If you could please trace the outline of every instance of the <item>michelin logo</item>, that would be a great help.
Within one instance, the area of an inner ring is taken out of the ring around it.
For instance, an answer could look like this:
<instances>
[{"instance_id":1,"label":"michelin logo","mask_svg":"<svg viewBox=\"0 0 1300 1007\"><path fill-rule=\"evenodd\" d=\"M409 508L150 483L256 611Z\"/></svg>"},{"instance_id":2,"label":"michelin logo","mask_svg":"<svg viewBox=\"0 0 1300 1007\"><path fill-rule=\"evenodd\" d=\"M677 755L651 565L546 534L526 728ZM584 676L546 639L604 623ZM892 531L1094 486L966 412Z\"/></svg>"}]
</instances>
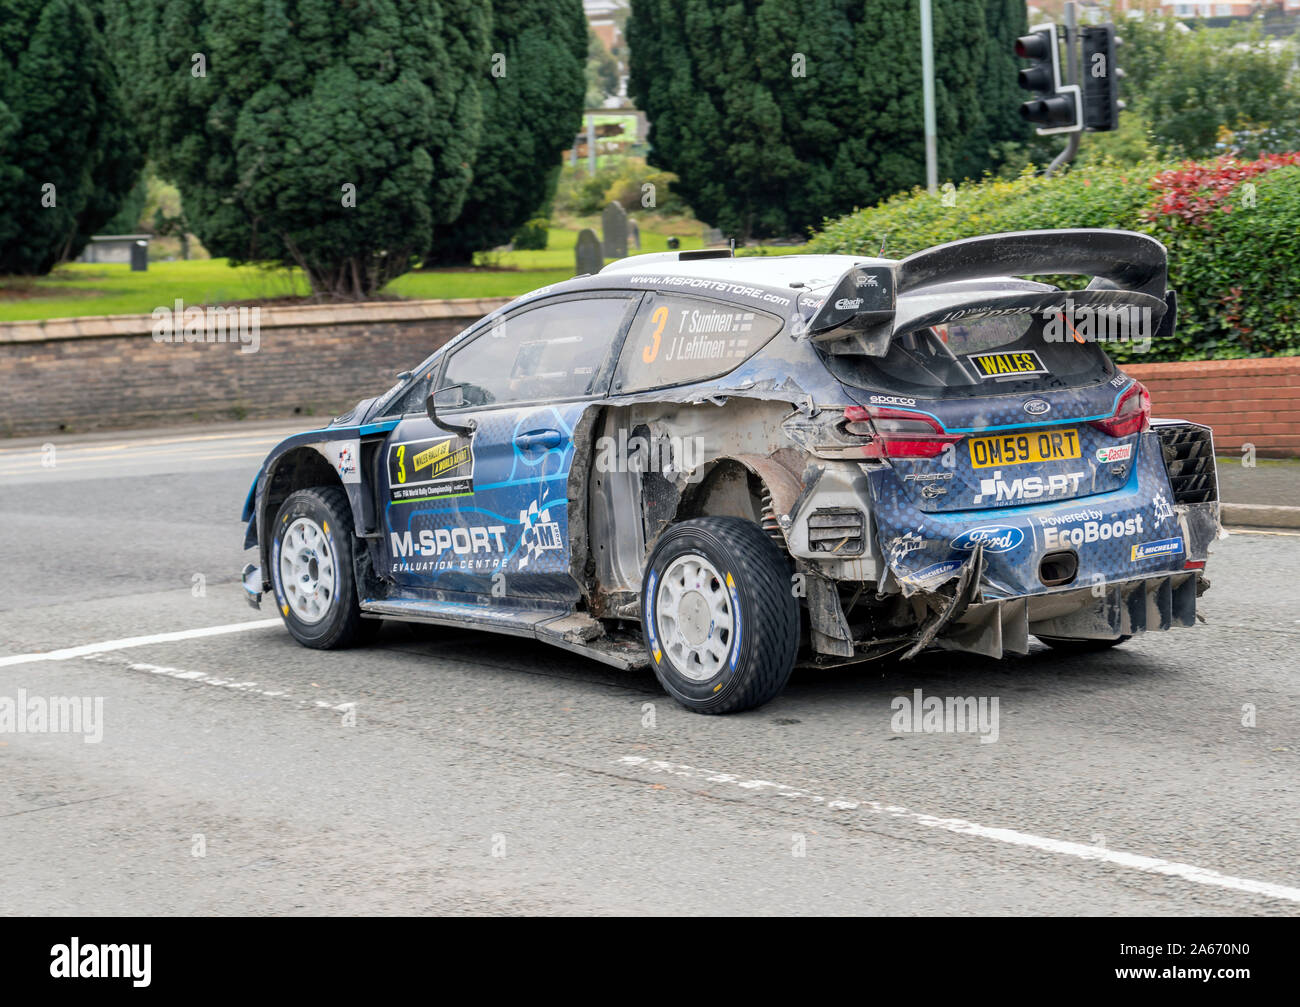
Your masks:
<instances>
[{"instance_id":1,"label":"michelin logo","mask_svg":"<svg viewBox=\"0 0 1300 1007\"><path fill-rule=\"evenodd\" d=\"M1127 519L1110 522L1088 520L1077 526L1069 528L1044 527L1044 545L1047 550L1070 545L1077 546L1096 542L1127 537L1144 532L1142 516L1136 515Z\"/></svg>"},{"instance_id":2,"label":"michelin logo","mask_svg":"<svg viewBox=\"0 0 1300 1007\"><path fill-rule=\"evenodd\" d=\"M1144 560L1179 554L1183 553L1183 542L1181 536L1168 539L1136 544L1131 546L1131 562L1138 562Z\"/></svg>"},{"instance_id":3,"label":"michelin logo","mask_svg":"<svg viewBox=\"0 0 1300 1007\"><path fill-rule=\"evenodd\" d=\"M963 564L958 560L949 560L925 568L910 576L905 575L907 580L918 583L925 583L936 580L949 578L960 570Z\"/></svg>"},{"instance_id":4,"label":"michelin logo","mask_svg":"<svg viewBox=\"0 0 1300 1007\"><path fill-rule=\"evenodd\" d=\"M992 477L980 479L980 491L972 500L977 504L988 500L997 502L1017 500L1031 500L1046 496L1054 496L1077 493L1086 473L1078 472L1055 474L1047 477L1033 476L1018 478L1008 481L1002 480L1002 469L993 471Z\"/></svg>"}]
</instances>

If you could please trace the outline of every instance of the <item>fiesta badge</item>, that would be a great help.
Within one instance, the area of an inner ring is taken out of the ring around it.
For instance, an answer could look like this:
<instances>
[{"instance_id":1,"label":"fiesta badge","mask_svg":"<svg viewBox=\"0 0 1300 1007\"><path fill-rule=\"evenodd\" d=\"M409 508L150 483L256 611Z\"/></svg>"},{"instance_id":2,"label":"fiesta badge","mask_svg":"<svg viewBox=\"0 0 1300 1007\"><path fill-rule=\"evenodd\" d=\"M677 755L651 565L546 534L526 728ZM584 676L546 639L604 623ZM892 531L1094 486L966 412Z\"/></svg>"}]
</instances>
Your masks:
<instances>
[{"instance_id":1,"label":"fiesta badge","mask_svg":"<svg viewBox=\"0 0 1300 1007\"><path fill-rule=\"evenodd\" d=\"M991 525L974 528L952 540L951 547L968 552L974 549L978 543L983 543L985 552L999 553L1014 550L1023 542L1024 534L1021 529L1010 526Z\"/></svg>"},{"instance_id":2,"label":"fiesta badge","mask_svg":"<svg viewBox=\"0 0 1300 1007\"><path fill-rule=\"evenodd\" d=\"M1032 398L1024 402L1022 407L1025 413L1031 416L1041 416L1047 414L1051 409L1050 403L1044 399L1040 398Z\"/></svg>"}]
</instances>

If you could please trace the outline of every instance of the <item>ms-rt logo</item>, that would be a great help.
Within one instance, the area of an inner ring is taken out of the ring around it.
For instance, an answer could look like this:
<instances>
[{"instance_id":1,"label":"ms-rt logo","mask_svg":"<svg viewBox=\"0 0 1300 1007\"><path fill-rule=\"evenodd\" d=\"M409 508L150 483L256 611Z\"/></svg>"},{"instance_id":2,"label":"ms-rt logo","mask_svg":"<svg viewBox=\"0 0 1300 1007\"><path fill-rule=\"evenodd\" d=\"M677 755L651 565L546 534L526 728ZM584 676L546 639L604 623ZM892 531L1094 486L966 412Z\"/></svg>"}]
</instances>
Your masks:
<instances>
[{"instance_id":1,"label":"ms-rt logo","mask_svg":"<svg viewBox=\"0 0 1300 1007\"><path fill-rule=\"evenodd\" d=\"M151 944L82 944L79 938L73 937L68 944L56 944L51 947L50 975L54 978L86 978L131 979L133 987L149 987L151 980Z\"/></svg>"}]
</instances>

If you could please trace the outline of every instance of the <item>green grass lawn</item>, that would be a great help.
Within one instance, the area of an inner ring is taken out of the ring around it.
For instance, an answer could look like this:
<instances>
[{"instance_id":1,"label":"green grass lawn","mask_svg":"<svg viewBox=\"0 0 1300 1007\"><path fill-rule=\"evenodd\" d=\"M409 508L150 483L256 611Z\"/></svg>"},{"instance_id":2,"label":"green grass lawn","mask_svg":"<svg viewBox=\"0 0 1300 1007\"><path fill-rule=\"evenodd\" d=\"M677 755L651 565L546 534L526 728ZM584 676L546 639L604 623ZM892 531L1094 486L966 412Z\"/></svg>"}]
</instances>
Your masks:
<instances>
[{"instance_id":1,"label":"green grass lawn","mask_svg":"<svg viewBox=\"0 0 1300 1007\"><path fill-rule=\"evenodd\" d=\"M126 265L73 263L59 268L48 277L0 279L0 321L34 320L92 315L147 314L160 306L171 307L177 297L187 306L273 299L310 293L305 279L299 270L268 270L253 266L230 267L225 258L151 263L146 272L132 272ZM566 269L436 271L407 273L390 284L384 294L407 298L454 298L514 296L573 276L572 266Z\"/></svg>"},{"instance_id":2,"label":"green grass lawn","mask_svg":"<svg viewBox=\"0 0 1300 1007\"><path fill-rule=\"evenodd\" d=\"M132 272L127 265L71 263L44 277L0 277L0 322L38 320L79 316L148 314L160 306L171 307L178 297L188 306L276 299L310 294L305 278L297 269L266 269L254 266L231 267L225 259L202 259L185 261L151 262L146 272ZM570 228L550 228L547 250L483 253L475 269L418 271L402 275L385 288L384 295L416 299L511 297L572 277L577 230L588 225L599 232L598 218L569 221ZM641 252L666 251L669 234L643 230ZM682 250L700 249L702 242L698 232L679 235Z\"/></svg>"},{"instance_id":3,"label":"green grass lawn","mask_svg":"<svg viewBox=\"0 0 1300 1007\"><path fill-rule=\"evenodd\" d=\"M415 299L514 297L542 286L573 278L573 267L563 269L509 270L425 271L408 273L396 279L385 288L385 293Z\"/></svg>"},{"instance_id":4,"label":"green grass lawn","mask_svg":"<svg viewBox=\"0 0 1300 1007\"><path fill-rule=\"evenodd\" d=\"M41 278L0 278L0 321L21 321L93 315L148 314L161 305L170 307L178 297L188 306L304 296L310 291L300 270L266 269L254 266L231 267L224 258L151 263L146 272L132 272L126 265L70 263ZM551 230L547 250L511 252L486 257L491 268L410 272L396 279L383 292L388 295L421 299L511 297L572 277L576 232L557 228ZM666 250L667 235L644 234L643 250ZM682 247L699 247L699 239L683 238Z\"/></svg>"},{"instance_id":5,"label":"green grass lawn","mask_svg":"<svg viewBox=\"0 0 1300 1007\"><path fill-rule=\"evenodd\" d=\"M518 269L568 269L571 276L575 261L575 250L578 231L588 226L600 236L600 223L598 218L575 220L573 229L553 227L549 229L547 249L538 251L514 251L502 253L483 253L478 257L483 263ZM667 251L668 234L641 230L641 253ZM680 236L680 249L685 250L702 248L698 225L694 234ZM629 254L639 254L636 249L629 247Z\"/></svg>"},{"instance_id":6,"label":"green grass lawn","mask_svg":"<svg viewBox=\"0 0 1300 1007\"><path fill-rule=\"evenodd\" d=\"M182 298L187 306L306 294L309 290L303 277L283 270L270 271L250 266L231 268L223 258L151 263L146 272L132 272L127 265L72 263L59 268L45 278L0 278L0 321L31 320L86 315L147 314L160 305L170 307L176 298Z\"/></svg>"}]
</instances>

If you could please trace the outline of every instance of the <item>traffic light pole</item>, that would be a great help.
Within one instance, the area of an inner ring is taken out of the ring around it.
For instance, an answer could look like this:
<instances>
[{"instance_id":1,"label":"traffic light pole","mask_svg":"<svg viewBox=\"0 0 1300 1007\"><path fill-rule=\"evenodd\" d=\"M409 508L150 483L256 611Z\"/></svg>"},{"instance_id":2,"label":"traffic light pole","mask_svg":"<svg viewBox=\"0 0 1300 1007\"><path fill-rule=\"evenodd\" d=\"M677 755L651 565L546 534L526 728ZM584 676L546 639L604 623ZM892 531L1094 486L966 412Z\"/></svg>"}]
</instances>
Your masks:
<instances>
[{"instance_id":1,"label":"traffic light pole","mask_svg":"<svg viewBox=\"0 0 1300 1007\"><path fill-rule=\"evenodd\" d=\"M931 0L919 0L920 6L924 131L927 189L932 194L937 191L937 128L936 124Z\"/></svg>"},{"instance_id":2,"label":"traffic light pole","mask_svg":"<svg viewBox=\"0 0 1300 1007\"><path fill-rule=\"evenodd\" d=\"M1074 0L1067 0L1064 6L1065 28L1065 47L1067 56L1066 73L1068 79L1065 83L1077 85L1080 83L1077 50L1078 29L1076 15L1076 5ZM1068 135L1066 148L1054 159L1045 171L1045 177L1050 177L1059 169L1073 160L1079 149L1079 132L1073 132Z\"/></svg>"}]
</instances>

